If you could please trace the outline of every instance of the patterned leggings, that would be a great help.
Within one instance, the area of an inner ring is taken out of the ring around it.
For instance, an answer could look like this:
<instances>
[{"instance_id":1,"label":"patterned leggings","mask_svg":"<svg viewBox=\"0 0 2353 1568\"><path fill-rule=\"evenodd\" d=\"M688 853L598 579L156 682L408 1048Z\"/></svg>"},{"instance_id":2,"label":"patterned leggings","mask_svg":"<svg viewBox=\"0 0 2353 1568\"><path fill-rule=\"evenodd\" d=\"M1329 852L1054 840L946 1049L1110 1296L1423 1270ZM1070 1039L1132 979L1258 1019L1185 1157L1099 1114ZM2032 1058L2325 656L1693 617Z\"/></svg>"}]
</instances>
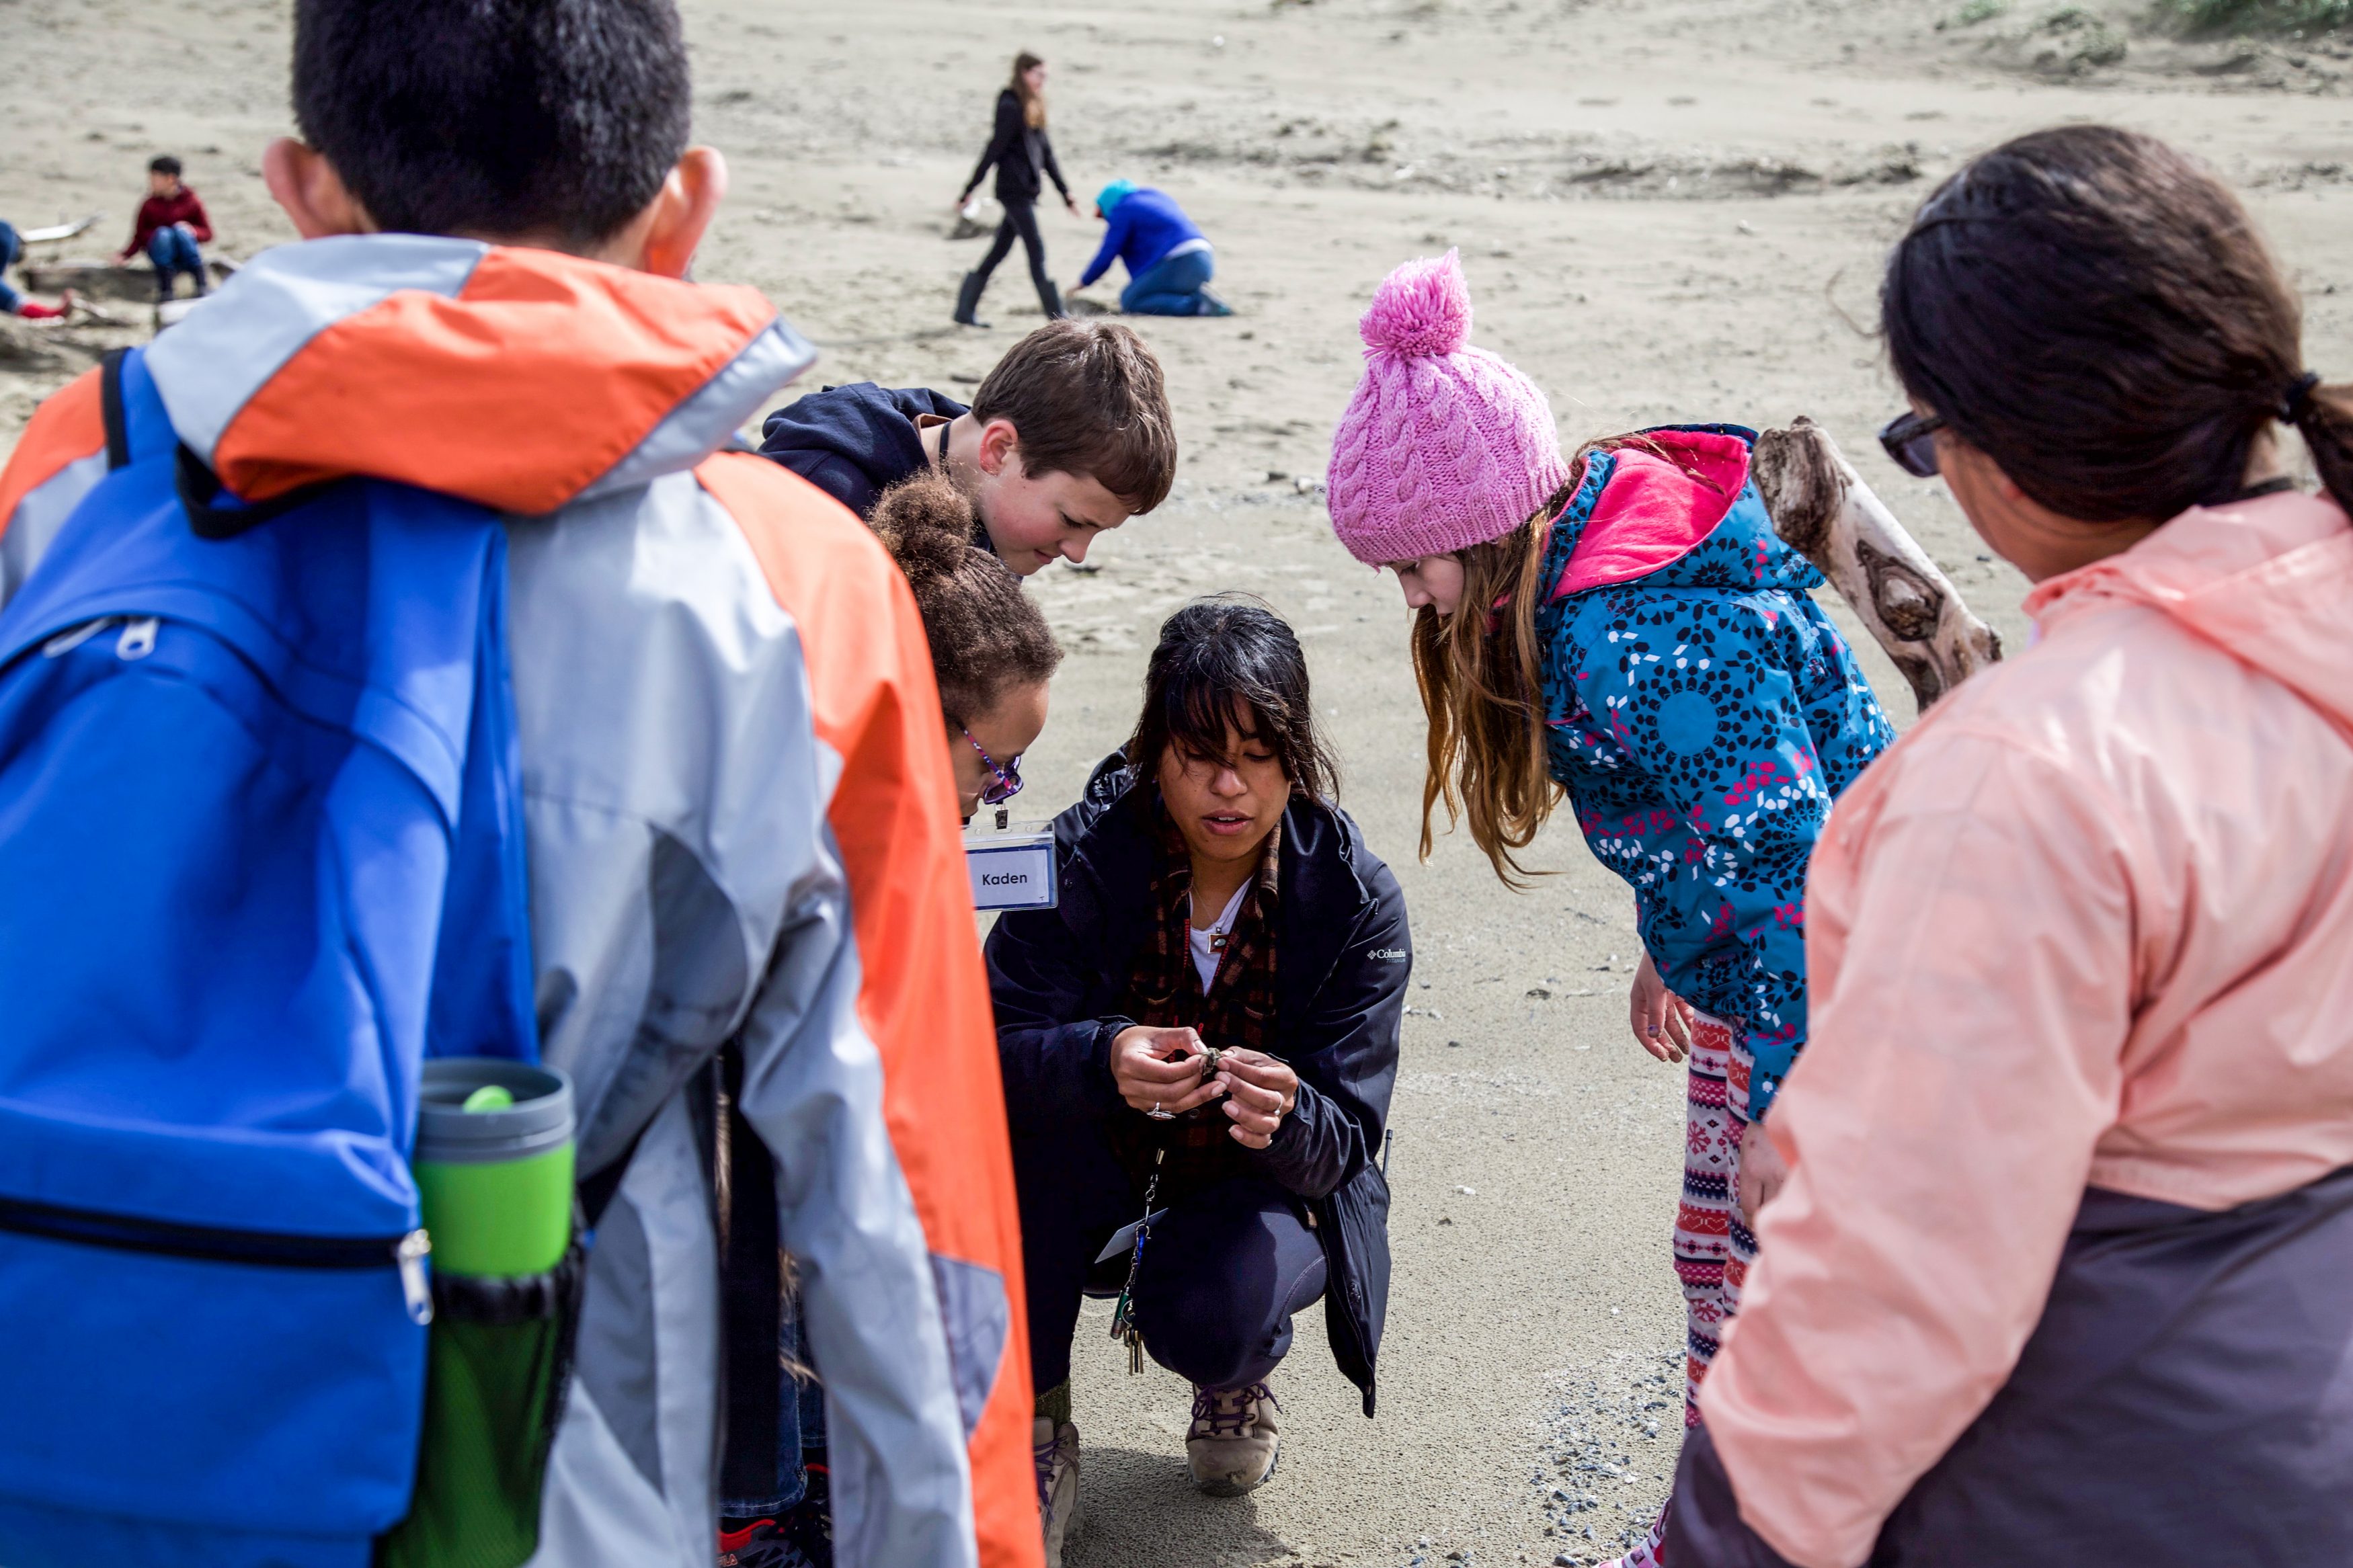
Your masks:
<instances>
[{"instance_id":1,"label":"patterned leggings","mask_svg":"<svg viewBox=\"0 0 2353 1568\"><path fill-rule=\"evenodd\" d=\"M1754 1060L1736 1026L1704 1014L1694 1016L1694 1045L1688 1061L1685 1171L1672 1242L1674 1267L1686 1303L1687 1338L1685 1428L1700 1425L1696 1395L1720 1345L1723 1324L1736 1314L1745 1277L1756 1256L1756 1239L1736 1201L1740 1140L1748 1124L1746 1110ZM1663 1507L1645 1542L1619 1561L1622 1568L1666 1568L1662 1542L1667 1510Z\"/></svg>"}]
</instances>

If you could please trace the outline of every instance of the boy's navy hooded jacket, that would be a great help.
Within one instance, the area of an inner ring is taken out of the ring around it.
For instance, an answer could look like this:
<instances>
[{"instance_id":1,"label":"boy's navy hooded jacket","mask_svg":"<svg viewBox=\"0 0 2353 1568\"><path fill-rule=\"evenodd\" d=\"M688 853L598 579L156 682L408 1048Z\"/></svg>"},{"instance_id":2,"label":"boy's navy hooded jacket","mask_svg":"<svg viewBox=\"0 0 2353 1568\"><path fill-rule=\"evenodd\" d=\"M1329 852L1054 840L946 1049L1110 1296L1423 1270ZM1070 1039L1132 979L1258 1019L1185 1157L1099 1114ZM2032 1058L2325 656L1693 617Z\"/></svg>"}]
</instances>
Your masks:
<instances>
[{"instance_id":1,"label":"boy's navy hooded jacket","mask_svg":"<svg viewBox=\"0 0 2353 1568\"><path fill-rule=\"evenodd\" d=\"M913 419L930 414L952 419L968 412L967 406L925 388L886 389L870 382L826 388L772 413L764 423L761 453L786 466L864 518L870 517L882 490L924 469L930 459Z\"/></svg>"},{"instance_id":2,"label":"boy's navy hooded jacket","mask_svg":"<svg viewBox=\"0 0 2353 1568\"><path fill-rule=\"evenodd\" d=\"M1410 948L1402 891L1345 812L1323 803L1295 797L1282 818L1276 1020L1278 1052L1301 1079L1295 1103L1267 1149L1252 1154L1265 1176L1308 1202L1328 1264L1327 1327L1335 1359L1373 1413L1376 1363L1391 1266L1386 1228L1390 1198L1379 1158L1397 1066ZM1117 752L1098 765L1082 799L1054 822L1060 881L1059 908L1003 914L986 943L1007 1100L1014 1138L1048 1141L1080 1119L1107 1119L1126 1110L1110 1072L1111 1040L1135 1022L1113 1013L1137 951L1151 938L1155 788L1138 785Z\"/></svg>"}]
</instances>

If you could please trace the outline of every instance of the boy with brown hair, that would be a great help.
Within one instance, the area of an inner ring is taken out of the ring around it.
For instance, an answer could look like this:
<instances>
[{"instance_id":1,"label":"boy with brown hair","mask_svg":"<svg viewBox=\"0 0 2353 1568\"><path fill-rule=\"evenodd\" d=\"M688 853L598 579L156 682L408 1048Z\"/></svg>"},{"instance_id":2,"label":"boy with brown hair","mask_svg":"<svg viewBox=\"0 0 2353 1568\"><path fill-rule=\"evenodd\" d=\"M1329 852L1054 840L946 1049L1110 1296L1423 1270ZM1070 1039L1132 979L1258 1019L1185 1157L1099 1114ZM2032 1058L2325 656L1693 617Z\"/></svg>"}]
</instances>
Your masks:
<instances>
[{"instance_id":1,"label":"boy with brown hair","mask_svg":"<svg viewBox=\"0 0 2353 1568\"><path fill-rule=\"evenodd\" d=\"M761 451L866 517L887 488L929 467L944 471L972 497L980 522L973 540L1026 577L1060 558L1081 563L1096 536L1158 506L1173 484L1177 448L1161 368L1145 342L1123 324L1063 319L1040 327L1018 342L983 381L970 407L924 388L887 389L870 382L827 388L775 412L765 422Z\"/></svg>"}]
</instances>

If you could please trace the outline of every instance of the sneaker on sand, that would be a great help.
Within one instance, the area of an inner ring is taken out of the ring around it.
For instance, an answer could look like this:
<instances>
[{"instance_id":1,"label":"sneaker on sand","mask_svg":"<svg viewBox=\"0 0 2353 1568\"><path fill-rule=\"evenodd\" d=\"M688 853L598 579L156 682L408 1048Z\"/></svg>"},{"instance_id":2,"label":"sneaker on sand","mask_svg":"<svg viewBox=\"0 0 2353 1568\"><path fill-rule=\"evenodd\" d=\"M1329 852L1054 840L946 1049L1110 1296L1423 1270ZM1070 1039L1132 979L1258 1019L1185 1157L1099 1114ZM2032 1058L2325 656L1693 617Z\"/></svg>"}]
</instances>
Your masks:
<instances>
[{"instance_id":1,"label":"sneaker on sand","mask_svg":"<svg viewBox=\"0 0 2353 1568\"><path fill-rule=\"evenodd\" d=\"M1211 1390L1196 1386L1191 1426L1186 1444L1193 1479L1198 1489L1214 1496L1240 1496L1256 1489L1273 1474L1279 1451L1278 1404L1264 1382L1228 1390Z\"/></svg>"},{"instance_id":2,"label":"sneaker on sand","mask_svg":"<svg viewBox=\"0 0 2353 1568\"><path fill-rule=\"evenodd\" d=\"M1075 1516L1079 1489L1079 1435L1074 1425L1066 1421L1058 1427L1049 1417L1033 1419L1033 1447L1046 1568L1061 1568L1063 1549Z\"/></svg>"}]
</instances>

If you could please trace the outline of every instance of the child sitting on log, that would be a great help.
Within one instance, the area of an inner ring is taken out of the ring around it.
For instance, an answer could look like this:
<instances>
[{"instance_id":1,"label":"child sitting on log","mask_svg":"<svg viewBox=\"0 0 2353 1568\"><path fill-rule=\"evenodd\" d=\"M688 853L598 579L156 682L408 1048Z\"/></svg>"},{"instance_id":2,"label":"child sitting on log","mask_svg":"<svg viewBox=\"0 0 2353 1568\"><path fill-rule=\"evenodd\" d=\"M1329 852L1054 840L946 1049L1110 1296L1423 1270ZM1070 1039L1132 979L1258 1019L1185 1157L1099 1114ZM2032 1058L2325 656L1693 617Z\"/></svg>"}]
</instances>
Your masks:
<instances>
[{"instance_id":1,"label":"child sitting on log","mask_svg":"<svg viewBox=\"0 0 2353 1568\"><path fill-rule=\"evenodd\" d=\"M201 199L182 179L183 163L169 154L154 157L149 163L149 194L138 210L131 240L116 258L122 263L143 252L153 265L158 303L174 299L178 275L184 272L192 277L195 296L201 298L209 291L205 264L199 247L213 240L214 234Z\"/></svg>"}]
</instances>

